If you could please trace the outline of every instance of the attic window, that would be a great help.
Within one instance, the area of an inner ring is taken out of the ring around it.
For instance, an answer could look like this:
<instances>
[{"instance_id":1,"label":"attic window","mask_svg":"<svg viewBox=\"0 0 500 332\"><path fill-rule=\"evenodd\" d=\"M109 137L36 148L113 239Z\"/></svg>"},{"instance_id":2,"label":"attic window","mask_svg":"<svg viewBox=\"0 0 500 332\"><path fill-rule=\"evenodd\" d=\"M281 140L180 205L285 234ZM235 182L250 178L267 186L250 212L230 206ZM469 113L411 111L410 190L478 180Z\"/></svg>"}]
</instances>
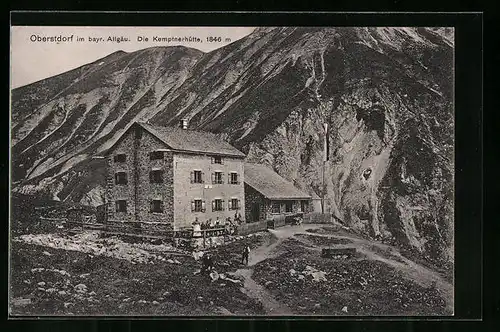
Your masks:
<instances>
[{"instance_id":1,"label":"attic window","mask_svg":"<svg viewBox=\"0 0 500 332\"><path fill-rule=\"evenodd\" d=\"M125 162L126 160L126 155L124 154L118 154L114 156L114 162L121 163L121 162Z\"/></svg>"},{"instance_id":2,"label":"attic window","mask_svg":"<svg viewBox=\"0 0 500 332\"><path fill-rule=\"evenodd\" d=\"M152 151L154 152L150 152L150 160L163 160L164 158L164 152L162 151Z\"/></svg>"},{"instance_id":3,"label":"attic window","mask_svg":"<svg viewBox=\"0 0 500 332\"><path fill-rule=\"evenodd\" d=\"M137 139L141 139L142 137L142 129L139 127L138 126L135 130L135 136Z\"/></svg>"},{"instance_id":4,"label":"attic window","mask_svg":"<svg viewBox=\"0 0 500 332\"><path fill-rule=\"evenodd\" d=\"M212 159L212 163L215 164L223 164L223 160L221 156L213 156Z\"/></svg>"}]
</instances>

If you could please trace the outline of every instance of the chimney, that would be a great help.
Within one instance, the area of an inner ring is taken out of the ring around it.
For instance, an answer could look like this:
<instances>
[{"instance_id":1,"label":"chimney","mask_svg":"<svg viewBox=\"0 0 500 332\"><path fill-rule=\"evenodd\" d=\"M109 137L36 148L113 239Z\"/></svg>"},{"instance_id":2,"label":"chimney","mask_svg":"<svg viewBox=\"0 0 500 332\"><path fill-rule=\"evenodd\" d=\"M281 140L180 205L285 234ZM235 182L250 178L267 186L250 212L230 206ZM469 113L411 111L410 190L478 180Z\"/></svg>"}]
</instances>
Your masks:
<instances>
[{"instance_id":1,"label":"chimney","mask_svg":"<svg viewBox=\"0 0 500 332\"><path fill-rule=\"evenodd\" d=\"M188 119L185 118L181 120L180 123L180 127L185 130L188 128Z\"/></svg>"}]
</instances>

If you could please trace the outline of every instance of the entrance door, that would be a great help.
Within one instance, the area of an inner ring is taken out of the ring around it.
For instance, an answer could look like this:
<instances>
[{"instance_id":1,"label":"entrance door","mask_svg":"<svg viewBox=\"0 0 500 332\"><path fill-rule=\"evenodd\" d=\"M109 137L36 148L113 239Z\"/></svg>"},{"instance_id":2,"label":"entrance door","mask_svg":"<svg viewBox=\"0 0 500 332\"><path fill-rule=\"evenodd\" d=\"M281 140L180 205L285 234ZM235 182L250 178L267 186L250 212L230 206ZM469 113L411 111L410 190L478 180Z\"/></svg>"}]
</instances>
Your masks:
<instances>
[{"instance_id":1,"label":"entrance door","mask_svg":"<svg viewBox=\"0 0 500 332\"><path fill-rule=\"evenodd\" d=\"M260 204L258 203L254 203L253 202L251 211L252 217L252 221L259 221L260 219Z\"/></svg>"}]
</instances>

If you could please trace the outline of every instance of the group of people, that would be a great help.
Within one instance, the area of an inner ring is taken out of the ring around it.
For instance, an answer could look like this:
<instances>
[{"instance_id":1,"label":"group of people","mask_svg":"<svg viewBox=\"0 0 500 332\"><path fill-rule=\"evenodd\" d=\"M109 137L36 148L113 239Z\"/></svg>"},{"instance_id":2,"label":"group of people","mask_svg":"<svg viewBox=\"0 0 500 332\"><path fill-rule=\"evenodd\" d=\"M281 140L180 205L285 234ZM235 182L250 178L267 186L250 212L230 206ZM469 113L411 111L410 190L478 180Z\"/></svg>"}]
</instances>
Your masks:
<instances>
[{"instance_id":1,"label":"group of people","mask_svg":"<svg viewBox=\"0 0 500 332\"><path fill-rule=\"evenodd\" d=\"M202 230L218 228L225 227L228 231L233 230L234 230L234 226L239 225L242 221L240 212L236 212L234 217L234 221L230 218L232 217L227 217L225 221L220 220L217 216L215 220L211 218L207 220L204 222L200 222L196 216L194 223L193 221L193 224L194 228L198 228L198 227ZM195 225L200 225L198 226Z\"/></svg>"}]
</instances>

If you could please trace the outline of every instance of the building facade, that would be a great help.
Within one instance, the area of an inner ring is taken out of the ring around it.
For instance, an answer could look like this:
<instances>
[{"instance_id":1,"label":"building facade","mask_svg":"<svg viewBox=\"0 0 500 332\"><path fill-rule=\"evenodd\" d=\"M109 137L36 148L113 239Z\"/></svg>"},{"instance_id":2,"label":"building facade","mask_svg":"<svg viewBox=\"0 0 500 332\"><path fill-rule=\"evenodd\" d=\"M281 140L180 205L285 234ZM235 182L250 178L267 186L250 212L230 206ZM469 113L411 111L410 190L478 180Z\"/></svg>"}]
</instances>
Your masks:
<instances>
[{"instance_id":1,"label":"building facade","mask_svg":"<svg viewBox=\"0 0 500 332\"><path fill-rule=\"evenodd\" d=\"M266 166L258 164L245 163L245 217L248 222L254 222L264 220L273 220L308 212L312 212L311 195L305 193L297 188L291 183Z\"/></svg>"},{"instance_id":2,"label":"building facade","mask_svg":"<svg viewBox=\"0 0 500 332\"><path fill-rule=\"evenodd\" d=\"M233 218L239 210L242 217L245 204L244 189L244 154L213 134L172 127L160 127L137 122L130 127L106 153L107 163L106 216L108 221L123 222L130 221L151 222L159 222L171 225L173 229L191 228L193 221L205 222L210 219L222 222L228 217Z\"/></svg>"}]
</instances>

